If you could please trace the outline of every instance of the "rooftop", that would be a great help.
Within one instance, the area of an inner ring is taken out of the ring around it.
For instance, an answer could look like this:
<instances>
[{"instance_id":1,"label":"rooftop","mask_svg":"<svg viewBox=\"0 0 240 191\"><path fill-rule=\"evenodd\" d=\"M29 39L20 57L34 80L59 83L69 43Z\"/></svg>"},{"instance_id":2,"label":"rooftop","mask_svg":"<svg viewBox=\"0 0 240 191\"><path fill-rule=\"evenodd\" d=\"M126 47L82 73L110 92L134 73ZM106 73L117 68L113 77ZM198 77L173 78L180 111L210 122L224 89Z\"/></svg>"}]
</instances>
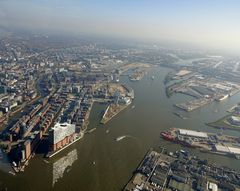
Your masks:
<instances>
[{"instance_id":1,"label":"rooftop","mask_svg":"<svg viewBox=\"0 0 240 191\"><path fill-rule=\"evenodd\" d=\"M179 134L182 135L190 136L204 138L208 138L208 137L207 133L195 131L183 129L179 129Z\"/></svg>"}]
</instances>

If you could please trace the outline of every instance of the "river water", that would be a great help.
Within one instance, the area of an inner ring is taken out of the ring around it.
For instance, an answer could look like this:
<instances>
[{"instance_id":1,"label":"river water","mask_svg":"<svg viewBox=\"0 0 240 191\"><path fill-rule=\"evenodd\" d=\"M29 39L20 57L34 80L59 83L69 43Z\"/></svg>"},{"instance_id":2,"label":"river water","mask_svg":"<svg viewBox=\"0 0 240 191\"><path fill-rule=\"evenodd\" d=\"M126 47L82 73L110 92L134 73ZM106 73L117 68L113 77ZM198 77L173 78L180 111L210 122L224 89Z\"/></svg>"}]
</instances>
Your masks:
<instances>
[{"instance_id":1,"label":"river water","mask_svg":"<svg viewBox=\"0 0 240 191\"><path fill-rule=\"evenodd\" d=\"M94 128L98 128L90 134L86 134L80 141L66 149L58 155L47 161L39 154L33 158L24 173L14 176L0 171L0 188L8 188L8 190L26 191L29 190L38 191L42 190L81 191L117 191L121 190L131 177L133 172L141 161L144 155L150 147L165 147L171 150L183 149L177 144L170 143L160 138L160 132L169 128L173 127L205 131L214 132L220 131L207 126L204 123L214 121L225 115L227 110L240 101L240 93L221 102L215 102L189 113L182 113L190 119L184 120L173 114L176 109L173 104L182 102L193 98L183 95L175 95L170 98L166 98L163 81L165 76L171 69L161 67L150 71L140 82L130 82L126 76L121 77L121 81L134 89L135 93L135 98L131 106L124 110L105 125L100 125L101 113L106 106L101 104L94 104L90 117L89 129ZM217 155L202 153L195 149L190 149L191 153L218 164L235 168L240 170L240 161L238 160ZM224 131L224 133L240 136L240 132L228 131ZM127 134L127 137L117 142L116 138ZM150 76L155 76L153 81ZM133 104L136 107L132 108Z\"/></svg>"}]
</instances>

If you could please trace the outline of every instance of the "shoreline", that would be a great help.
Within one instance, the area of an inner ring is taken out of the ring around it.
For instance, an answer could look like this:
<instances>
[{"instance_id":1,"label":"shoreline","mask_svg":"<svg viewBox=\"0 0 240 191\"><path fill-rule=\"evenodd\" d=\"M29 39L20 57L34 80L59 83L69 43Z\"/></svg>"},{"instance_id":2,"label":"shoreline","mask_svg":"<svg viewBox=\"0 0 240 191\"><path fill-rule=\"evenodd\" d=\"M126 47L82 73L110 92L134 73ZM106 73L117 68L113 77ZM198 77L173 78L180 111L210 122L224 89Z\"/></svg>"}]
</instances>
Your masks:
<instances>
[{"instance_id":1,"label":"shoreline","mask_svg":"<svg viewBox=\"0 0 240 191\"><path fill-rule=\"evenodd\" d=\"M121 106L117 106L122 108L119 108L121 109L108 118L105 118L105 115L107 115L107 113L111 105L109 105L105 111L101 121L100 123L102 124L106 124L108 122L122 111L128 107L130 104L131 106L131 103L127 105L121 107Z\"/></svg>"}]
</instances>

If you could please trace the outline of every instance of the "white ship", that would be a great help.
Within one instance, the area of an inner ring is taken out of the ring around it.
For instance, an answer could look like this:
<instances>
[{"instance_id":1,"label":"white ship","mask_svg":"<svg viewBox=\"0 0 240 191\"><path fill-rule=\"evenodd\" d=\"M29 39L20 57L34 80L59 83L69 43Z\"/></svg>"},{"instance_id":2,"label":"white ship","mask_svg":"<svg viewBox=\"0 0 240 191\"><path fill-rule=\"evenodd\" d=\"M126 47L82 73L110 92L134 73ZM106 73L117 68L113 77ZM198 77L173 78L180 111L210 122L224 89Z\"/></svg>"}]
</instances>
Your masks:
<instances>
[{"instance_id":1,"label":"white ship","mask_svg":"<svg viewBox=\"0 0 240 191\"><path fill-rule=\"evenodd\" d=\"M222 101L229 97L228 93L227 95L221 96L221 97L216 100L218 101Z\"/></svg>"},{"instance_id":2,"label":"white ship","mask_svg":"<svg viewBox=\"0 0 240 191\"><path fill-rule=\"evenodd\" d=\"M121 136L117 138L116 137L116 141L119 141L127 137L126 135L122 136Z\"/></svg>"}]
</instances>

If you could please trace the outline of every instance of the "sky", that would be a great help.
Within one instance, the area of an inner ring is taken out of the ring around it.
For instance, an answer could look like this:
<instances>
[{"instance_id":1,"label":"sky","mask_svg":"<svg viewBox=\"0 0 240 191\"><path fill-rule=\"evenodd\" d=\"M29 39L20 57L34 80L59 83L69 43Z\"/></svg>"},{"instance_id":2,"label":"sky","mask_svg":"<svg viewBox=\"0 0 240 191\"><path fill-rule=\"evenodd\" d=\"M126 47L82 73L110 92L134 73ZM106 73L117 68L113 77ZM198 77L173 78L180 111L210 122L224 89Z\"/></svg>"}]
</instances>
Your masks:
<instances>
[{"instance_id":1,"label":"sky","mask_svg":"<svg viewBox=\"0 0 240 191\"><path fill-rule=\"evenodd\" d=\"M82 33L115 37L124 37L128 38L149 40L159 42L164 41L194 44L211 48L221 48L231 50L240 51L240 0L0 0L0 26L9 27L18 27L26 29L33 29L50 30L71 33Z\"/></svg>"}]
</instances>

